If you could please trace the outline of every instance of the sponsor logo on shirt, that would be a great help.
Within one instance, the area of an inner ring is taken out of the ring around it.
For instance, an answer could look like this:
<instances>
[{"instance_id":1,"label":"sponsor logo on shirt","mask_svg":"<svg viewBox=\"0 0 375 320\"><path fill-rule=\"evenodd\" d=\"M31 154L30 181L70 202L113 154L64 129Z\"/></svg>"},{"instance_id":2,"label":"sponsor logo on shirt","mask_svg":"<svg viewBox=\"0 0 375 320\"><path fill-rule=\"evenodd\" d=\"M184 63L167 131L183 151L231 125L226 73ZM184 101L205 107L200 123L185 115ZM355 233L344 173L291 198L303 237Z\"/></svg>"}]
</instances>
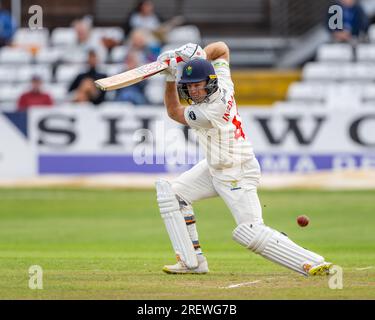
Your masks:
<instances>
[{"instance_id":1,"label":"sponsor logo on shirt","mask_svg":"<svg viewBox=\"0 0 375 320\"><path fill-rule=\"evenodd\" d=\"M231 181L230 183L232 188L230 190L232 191L241 189L241 187L238 187L238 182L236 181Z\"/></svg>"},{"instance_id":2,"label":"sponsor logo on shirt","mask_svg":"<svg viewBox=\"0 0 375 320\"><path fill-rule=\"evenodd\" d=\"M234 104L234 97L233 94L228 102L226 110L222 118L227 122L229 121L230 116L230 112Z\"/></svg>"},{"instance_id":3,"label":"sponsor logo on shirt","mask_svg":"<svg viewBox=\"0 0 375 320\"><path fill-rule=\"evenodd\" d=\"M192 111L190 111L189 114L189 118L192 120L196 120L196 114Z\"/></svg>"}]
</instances>

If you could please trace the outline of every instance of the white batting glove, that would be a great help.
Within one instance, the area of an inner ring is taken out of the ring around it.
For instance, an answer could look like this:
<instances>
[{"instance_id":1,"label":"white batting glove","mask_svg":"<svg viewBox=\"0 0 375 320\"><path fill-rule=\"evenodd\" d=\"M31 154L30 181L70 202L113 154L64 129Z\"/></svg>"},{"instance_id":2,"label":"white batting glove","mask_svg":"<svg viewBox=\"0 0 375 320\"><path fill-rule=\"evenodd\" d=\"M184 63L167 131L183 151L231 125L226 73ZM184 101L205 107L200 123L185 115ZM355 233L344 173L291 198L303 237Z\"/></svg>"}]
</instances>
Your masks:
<instances>
[{"instance_id":1,"label":"white batting glove","mask_svg":"<svg viewBox=\"0 0 375 320\"><path fill-rule=\"evenodd\" d=\"M188 62L191 60L199 58L206 59L207 56L205 51L198 44L188 43L175 50L176 55L181 57L184 62Z\"/></svg>"},{"instance_id":2,"label":"white batting glove","mask_svg":"<svg viewBox=\"0 0 375 320\"><path fill-rule=\"evenodd\" d=\"M157 58L158 61L160 62L164 62L169 60L172 59L176 58L176 55L175 50L170 50L166 51L160 54Z\"/></svg>"},{"instance_id":3,"label":"white batting glove","mask_svg":"<svg viewBox=\"0 0 375 320\"><path fill-rule=\"evenodd\" d=\"M160 62L164 62L169 61L169 67L162 72L160 73L165 75L166 76L165 80L168 82L175 82L177 79L177 66L176 55L174 50L169 50L159 55L157 59Z\"/></svg>"}]
</instances>

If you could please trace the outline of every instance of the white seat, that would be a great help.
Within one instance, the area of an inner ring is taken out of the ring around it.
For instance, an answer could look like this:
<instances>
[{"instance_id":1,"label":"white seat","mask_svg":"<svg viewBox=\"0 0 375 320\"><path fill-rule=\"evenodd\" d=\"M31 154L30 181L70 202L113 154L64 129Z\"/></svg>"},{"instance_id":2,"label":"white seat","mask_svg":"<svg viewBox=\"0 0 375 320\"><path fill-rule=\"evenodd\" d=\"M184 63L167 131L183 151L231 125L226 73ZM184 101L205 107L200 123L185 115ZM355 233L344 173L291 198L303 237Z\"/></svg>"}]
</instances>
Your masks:
<instances>
[{"instance_id":1,"label":"white seat","mask_svg":"<svg viewBox=\"0 0 375 320\"><path fill-rule=\"evenodd\" d=\"M302 75L304 80L333 80L338 79L340 78L341 70L342 66L340 64L318 63L312 62L308 62L303 68Z\"/></svg>"},{"instance_id":2,"label":"white seat","mask_svg":"<svg viewBox=\"0 0 375 320\"><path fill-rule=\"evenodd\" d=\"M2 47L0 51L0 63L4 63L3 64L7 63L22 64L26 64L31 63L32 59L32 54L27 50L23 48L11 47Z\"/></svg>"},{"instance_id":3,"label":"white seat","mask_svg":"<svg viewBox=\"0 0 375 320\"><path fill-rule=\"evenodd\" d=\"M343 63L339 64L335 63L318 63L310 62L305 65L303 69L303 79L308 80L319 80L342 81L352 80L365 81L370 81L375 80L375 63L366 63L362 62L358 63Z\"/></svg>"},{"instance_id":4,"label":"white seat","mask_svg":"<svg viewBox=\"0 0 375 320\"><path fill-rule=\"evenodd\" d=\"M20 96L28 89L28 85L23 84L21 85L7 85L5 84L0 86L0 101L5 102L9 102L16 103Z\"/></svg>"},{"instance_id":5,"label":"white seat","mask_svg":"<svg viewBox=\"0 0 375 320\"><path fill-rule=\"evenodd\" d=\"M80 64L61 64L57 69L56 74L56 78L57 82L68 82L73 81L76 76L86 70L86 65Z\"/></svg>"},{"instance_id":6,"label":"white seat","mask_svg":"<svg viewBox=\"0 0 375 320\"><path fill-rule=\"evenodd\" d=\"M363 101L367 102L368 101L372 101L374 104L375 106L375 86L374 82L363 87L362 97Z\"/></svg>"},{"instance_id":7,"label":"white seat","mask_svg":"<svg viewBox=\"0 0 375 320\"><path fill-rule=\"evenodd\" d=\"M65 51L62 56L62 61L67 64L71 63L76 64L83 64L87 62L88 57L87 50L84 49L79 47L68 47Z\"/></svg>"},{"instance_id":8,"label":"white seat","mask_svg":"<svg viewBox=\"0 0 375 320\"><path fill-rule=\"evenodd\" d=\"M311 82L297 82L290 85L288 89L288 93L287 94L288 100L295 101L310 101L321 102L325 100L327 91L327 85L315 82L309 83Z\"/></svg>"},{"instance_id":9,"label":"white seat","mask_svg":"<svg viewBox=\"0 0 375 320\"><path fill-rule=\"evenodd\" d=\"M48 48L43 48L39 50L35 58L36 58L36 62L40 64L50 64L55 63L60 60L61 60L65 50L64 48L56 47L46 47Z\"/></svg>"},{"instance_id":10,"label":"white seat","mask_svg":"<svg viewBox=\"0 0 375 320\"><path fill-rule=\"evenodd\" d=\"M32 30L28 28L21 28L16 31L16 32L13 39L13 43L14 45L23 46L31 46L44 47L48 46L49 37L49 33L48 29L42 29Z\"/></svg>"},{"instance_id":11,"label":"white seat","mask_svg":"<svg viewBox=\"0 0 375 320\"><path fill-rule=\"evenodd\" d=\"M375 24L372 24L369 28L368 33L370 41L370 42L375 43Z\"/></svg>"},{"instance_id":12,"label":"white seat","mask_svg":"<svg viewBox=\"0 0 375 320\"><path fill-rule=\"evenodd\" d=\"M292 101L285 101L287 102L282 101L278 101L273 104L273 108L282 109L286 109L290 108L292 109L296 109L300 108L301 109L305 108L312 109L325 109L326 107L326 105L322 103L309 102L305 102L299 101L300 102Z\"/></svg>"},{"instance_id":13,"label":"white seat","mask_svg":"<svg viewBox=\"0 0 375 320\"><path fill-rule=\"evenodd\" d=\"M374 81L375 79L375 63L372 63L360 62L358 63L344 66L343 72L344 74L344 80L349 80L368 81Z\"/></svg>"},{"instance_id":14,"label":"white seat","mask_svg":"<svg viewBox=\"0 0 375 320\"><path fill-rule=\"evenodd\" d=\"M374 111L375 109L375 104L372 100L371 102L366 102L362 103L361 107L363 108L361 109L368 109L372 111Z\"/></svg>"},{"instance_id":15,"label":"white seat","mask_svg":"<svg viewBox=\"0 0 375 320\"><path fill-rule=\"evenodd\" d=\"M341 62L345 61L348 62L353 60L353 49L351 45L347 44L325 44L318 48L318 50L317 57L318 61L324 61Z\"/></svg>"},{"instance_id":16,"label":"white seat","mask_svg":"<svg viewBox=\"0 0 375 320\"><path fill-rule=\"evenodd\" d=\"M52 83L44 83L42 87L42 91L50 95L55 103L61 103L67 100L68 95L67 91L67 87L66 84Z\"/></svg>"},{"instance_id":17,"label":"white seat","mask_svg":"<svg viewBox=\"0 0 375 320\"><path fill-rule=\"evenodd\" d=\"M73 29L75 28L61 28L61 27L53 30L51 34L51 44L54 46L72 46L77 45L78 41L77 35L75 30Z\"/></svg>"},{"instance_id":18,"label":"white seat","mask_svg":"<svg viewBox=\"0 0 375 320\"><path fill-rule=\"evenodd\" d=\"M98 70L102 73L107 74L105 75L109 76L115 75L119 73L125 72L125 67L123 63L117 63L115 64L105 64L99 65Z\"/></svg>"},{"instance_id":19,"label":"white seat","mask_svg":"<svg viewBox=\"0 0 375 320\"><path fill-rule=\"evenodd\" d=\"M113 48L111 52L111 61L115 63L122 62L124 62L126 55L128 51L128 47L126 46L117 46Z\"/></svg>"},{"instance_id":20,"label":"white seat","mask_svg":"<svg viewBox=\"0 0 375 320\"><path fill-rule=\"evenodd\" d=\"M13 102L0 102L0 112L16 112L17 110L17 104Z\"/></svg>"},{"instance_id":21,"label":"white seat","mask_svg":"<svg viewBox=\"0 0 375 320\"><path fill-rule=\"evenodd\" d=\"M96 27L92 29L91 33L91 37L98 39L100 42L103 37L112 39L118 42L122 42L124 38L124 32L122 28L118 27Z\"/></svg>"},{"instance_id":22,"label":"white seat","mask_svg":"<svg viewBox=\"0 0 375 320\"><path fill-rule=\"evenodd\" d=\"M357 48L357 60L360 61L368 61L375 62L375 44L359 44Z\"/></svg>"},{"instance_id":23,"label":"white seat","mask_svg":"<svg viewBox=\"0 0 375 320\"><path fill-rule=\"evenodd\" d=\"M93 50L96 52L98 63L104 63L106 60L107 54L107 50L102 46L81 45L79 46L74 46L70 47L68 46L63 49L65 49L61 57L62 62L67 64L71 63L75 64L79 64L87 63L88 59L88 55L89 51Z\"/></svg>"},{"instance_id":24,"label":"white seat","mask_svg":"<svg viewBox=\"0 0 375 320\"><path fill-rule=\"evenodd\" d=\"M16 80L17 76L16 71L18 69L14 66L10 65L0 65L0 82L7 83L13 82Z\"/></svg>"},{"instance_id":25,"label":"white seat","mask_svg":"<svg viewBox=\"0 0 375 320\"><path fill-rule=\"evenodd\" d=\"M166 38L166 42L170 44L182 44L190 42L200 44L201 42L201 35L199 30L197 26L191 25L188 25L184 26L176 27L169 32Z\"/></svg>"},{"instance_id":26,"label":"white seat","mask_svg":"<svg viewBox=\"0 0 375 320\"><path fill-rule=\"evenodd\" d=\"M52 78L51 68L47 65L26 65L21 68L17 68L16 71L17 76L16 79L17 82L30 82L33 76L37 75L41 78L43 82L50 82Z\"/></svg>"},{"instance_id":27,"label":"white seat","mask_svg":"<svg viewBox=\"0 0 375 320\"><path fill-rule=\"evenodd\" d=\"M326 98L326 103L331 107L339 107L351 105L355 106L360 105L363 88L363 85L360 83L337 83L339 84L334 84L328 87Z\"/></svg>"}]
</instances>

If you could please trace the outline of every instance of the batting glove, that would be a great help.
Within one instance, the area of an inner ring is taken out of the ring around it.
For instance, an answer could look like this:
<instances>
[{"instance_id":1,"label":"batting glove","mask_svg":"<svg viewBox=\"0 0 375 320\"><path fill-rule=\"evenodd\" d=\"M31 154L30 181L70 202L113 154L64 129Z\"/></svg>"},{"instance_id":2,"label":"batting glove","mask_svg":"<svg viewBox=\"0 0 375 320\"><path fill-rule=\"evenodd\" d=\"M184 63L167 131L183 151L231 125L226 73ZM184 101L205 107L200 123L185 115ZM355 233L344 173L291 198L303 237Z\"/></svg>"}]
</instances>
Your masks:
<instances>
[{"instance_id":1,"label":"batting glove","mask_svg":"<svg viewBox=\"0 0 375 320\"><path fill-rule=\"evenodd\" d=\"M175 82L177 79L177 62L176 57L175 50L169 50L159 55L157 59L160 62L169 62L169 67L160 74L165 74L166 78L166 82Z\"/></svg>"},{"instance_id":2,"label":"batting glove","mask_svg":"<svg viewBox=\"0 0 375 320\"><path fill-rule=\"evenodd\" d=\"M171 60L169 59L173 59L177 57L176 56L175 50L169 50L167 51L166 51L160 54L157 58L158 61L161 62L165 62Z\"/></svg>"},{"instance_id":3,"label":"batting glove","mask_svg":"<svg viewBox=\"0 0 375 320\"><path fill-rule=\"evenodd\" d=\"M175 55L181 57L184 62L188 62L191 60L199 58L204 59L206 59L207 56L205 51L198 44L188 43L175 50Z\"/></svg>"}]
</instances>

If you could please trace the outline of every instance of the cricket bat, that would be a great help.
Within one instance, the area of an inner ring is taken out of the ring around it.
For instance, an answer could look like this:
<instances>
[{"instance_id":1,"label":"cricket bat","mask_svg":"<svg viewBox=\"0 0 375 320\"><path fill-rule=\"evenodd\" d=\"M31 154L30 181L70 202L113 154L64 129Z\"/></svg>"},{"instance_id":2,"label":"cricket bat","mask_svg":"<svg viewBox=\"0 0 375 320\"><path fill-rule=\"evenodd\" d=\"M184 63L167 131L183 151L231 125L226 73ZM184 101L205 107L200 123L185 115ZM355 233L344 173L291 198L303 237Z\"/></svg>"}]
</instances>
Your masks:
<instances>
[{"instance_id":1,"label":"cricket bat","mask_svg":"<svg viewBox=\"0 0 375 320\"><path fill-rule=\"evenodd\" d=\"M162 62L156 61L128 71L115 75L97 80L95 82L96 86L103 91L107 91L114 90L129 86L144 80L150 77L159 73L168 68L169 64L169 60ZM176 59L178 63L179 62L183 61L181 57L177 57Z\"/></svg>"}]
</instances>

